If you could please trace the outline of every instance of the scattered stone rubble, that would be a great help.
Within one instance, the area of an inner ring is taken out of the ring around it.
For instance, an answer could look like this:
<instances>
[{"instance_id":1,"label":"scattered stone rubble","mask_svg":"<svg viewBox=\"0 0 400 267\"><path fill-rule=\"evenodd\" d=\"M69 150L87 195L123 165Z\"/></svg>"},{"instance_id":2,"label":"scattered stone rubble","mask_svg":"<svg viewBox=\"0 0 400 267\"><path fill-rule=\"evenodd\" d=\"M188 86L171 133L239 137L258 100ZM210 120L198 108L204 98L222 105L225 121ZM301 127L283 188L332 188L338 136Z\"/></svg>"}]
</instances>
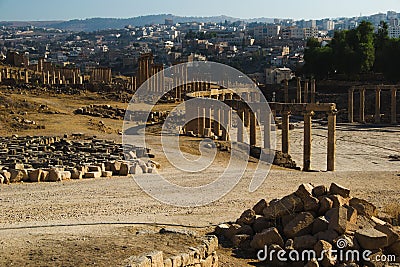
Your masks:
<instances>
[{"instance_id":1,"label":"scattered stone rubble","mask_svg":"<svg viewBox=\"0 0 400 267\"><path fill-rule=\"evenodd\" d=\"M109 105L88 105L90 106L83 107L75 110L74 114L86 115L96 117L116 119L122 119L126 118L132 120L141 120L147 114L144 112L136 111L132 111L113 107ZM148 122L152 122L155 123L164 121L168 114L168 112L151 112L148 118Z\"/></svg>"},{"instance_id":2,"label":"scattered stone rubble","mask_svg":"<svg viewBox=\"0 0 400 267\"><path fill-rule=\"evenodd\" d=\"M147 173L155 173L160 165L154 161L148 159L155 157L149 153L149 149L128 145L117 144L113 141L103 140L95 138L89 138L86 140L70 140L67 138L38 136L36 137L22 137L14 136L12 138L0 137L0 183L31 182L54 182L69 179L76 179L93 178L117 176L126 176L130 174ZM147 161L143 160L145 156Z\"/></svg>"},{"instance_id":3,"label":"scattered stone rubble","mask_svg":"<svg viewBox=\"0 0 400 267\"><path fill-rule=\"evenodd\" d=\"M197 247L191 247L188 252L173 256L165 259L162 251L155 251L139 257L134 256L128 259L126 264L123 266L130 267L188 267L218 267L218 257L216 251L218 248L218 238L212 235L208 235L203 239L202 244Z\"/></svg>"},{"instance_id":4,"label":"scattered stone rubble","mask_svg":"<svg viewBox=\"0 0 400 267\"><path fill-rule=\"evenodd\" d=\"M329 189L324 185L315 187L310 184L302 184L296 192L282 198L268 202L262 199L251 209L245 211L235 223L222 224L216 227L215 232L223 240L229 240L234 247L243 252L247 252L254 257L260 250L274 250L289 253L294 250L300 253L307 251L314 251L319 260L286 262L279 261L276 255L272 257L272 261L268 258L268 266L321 266L325 267L336 266L386 266L387 262L377 262L373 260L378 255L395 256L398 263L400 259L400 227L393 226L377 217L377 208L372 204L364 200L350 196L350 190L333 182ZM367 250L371 250L370 261L361 261L352 260L351 256L345 261L340 261L339 254L334 255L331 250L346 252L357 251L361 253Z\"/></svg>"}]
</instances>

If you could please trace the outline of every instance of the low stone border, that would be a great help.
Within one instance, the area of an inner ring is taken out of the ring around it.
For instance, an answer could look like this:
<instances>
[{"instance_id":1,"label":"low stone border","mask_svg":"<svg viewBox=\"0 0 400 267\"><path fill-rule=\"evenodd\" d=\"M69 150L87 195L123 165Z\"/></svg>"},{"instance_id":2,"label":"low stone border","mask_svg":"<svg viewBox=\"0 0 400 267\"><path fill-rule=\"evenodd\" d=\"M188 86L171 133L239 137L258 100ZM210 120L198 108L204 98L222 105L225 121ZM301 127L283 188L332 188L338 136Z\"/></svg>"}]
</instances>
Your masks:
<instances>
[{"instance_id":1,"label":"low stone border","mask_svg":"<svg viewBox=\"0 0 400 267\"><path fill-rule=\"evenodd\" d=\"M142 256L133 256L126 260L126 262L122 264L122 266L129 267L218 267L218 257L216 251L218 248L218 238L213 235L206 235L202 241L202 244L197 247L190 247L188 251L165 259L162 251L156 251L146 254Z\"/></svg>"}]
</instances>

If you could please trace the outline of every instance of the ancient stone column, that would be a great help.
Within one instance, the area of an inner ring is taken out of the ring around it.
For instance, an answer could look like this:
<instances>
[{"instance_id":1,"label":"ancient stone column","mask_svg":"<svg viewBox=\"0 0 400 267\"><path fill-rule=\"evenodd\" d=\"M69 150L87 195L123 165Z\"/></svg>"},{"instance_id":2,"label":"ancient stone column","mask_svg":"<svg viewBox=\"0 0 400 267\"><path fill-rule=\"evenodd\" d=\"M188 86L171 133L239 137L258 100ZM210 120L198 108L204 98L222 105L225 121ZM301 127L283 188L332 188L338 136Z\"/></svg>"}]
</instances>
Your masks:
<instances>
[{"instance_id":1,"label":"ancient stone column","mask_svg":"<svg viewBox=\"0 0 400 267\"><path fill-rule=\"evenodd\" d=\"M217 110L214 110L214 134L217 136L221 136L221 129L220 125L221 121L221 109L218 108Z\"/></svg>"},{"instance_id":2,"label":"ancient stone column","mask_svg":"<svg viewBox=\"0 0 400 267\"><path fill-rule=\"evenodd\" d=\"M302 102L301 95L302 91L301 93L301 80L298 76L297 81L297 99L296 97L297 103L301 103Z\"/></svg>"},{"instance_id":3,"label":"ancient stone column","mask_svg":"<svg viewBox=\"0 0 400 267\"><path fill-rule=\"evenodd\" d=\"M250 146L256 146L257 137L256 132L256 130L257 122L255 113L251 110L249 111L250 119Z\"/></svg>"},{"instance_id":4,"label":"ancient stone column","mask_svg":"<svg viewBox=\"0 0 400 267\"><path fill-rule=\"evenodd\" d=\"M311 160L312 140L312 116L315 114L311 111L312 112L306 112L304 115L304 139L303 160L303 170L306 171L310 171L311 169Z\"/></svg>"},{"instance_id":5,"label":"ancient stone column","mask_svg":"<svg viewBox=\"0 0 400 267\"><path fill-rule=\"evenodd\" d=\"M237 135L237 142L243 143L244 141L244 114L243 110L239 110L238 113L239 121L238 119L237 126L238 130Z\"/></svg>"},{"instance_id":6,"label":"ancient stone column","mask_svg":"<svg viewBox=\"0 0 400 267\"><path fill-rule=\"evenodd\" d=\"M199 113L198 120L198 134L199 136L203 136L205 127L206 126L205 123L205 108L200 108L199 106L198 111L198 115Z\"/></svg>"},{"instance_id":7,"label":"ancient stone column","mask_svg":"<svg viewBox=\"0 0 400 267\"><path fill-rule=\"evenodd\" d=\"M311 103L315 103L316 87L316 83L315 79L312 79L311 82Z\"/></svg>"},{"instance_id":8,"label":"ancient stone column","mask_svg":"<svg viewBox=\"0 0 400 267\"><path fill-rule=\"evenodd\" d=\"M272 122L271 118L272 114L269 109L268 110L261 113L264 113L265 118L264 119L264 148L267 149L271 149L271 122Z\"/></svg>"},{"instance_id":9,"label":"ancient stone column","mask_svg":"<svg viewBox=\"0 0 400 267\"><path fill-rule=\"evenodd\" d=\"M250 114L249 110L245 109L247 110L244 110L244 126L247 127L250 125L250 117L249 113Z\"/></svg>"},{"instance_id":10,"label":"ancient stone column","mask_svg":"<svg viewBox=\"0 0 400 267\"><path fill-rule=\"evenodd\" d=\"M289 120L290 116L290 112L288 111L284 111L282 115L282 152L285 153L289 153L289 130L290 122Z\"/></svg>"},{"instance_id":11,"label":"ancient stone column","mask_svg":"<svg viewBox=\"0 0 400 267\"><path fill-rule=\"evenodd\" d=\"M354 119L354 89L352 88L351 87L348 91L348 119L349 123L353 123Z\"/></svg>"},{"instance_id":12,"label":"ancient stone column","mask_svg":"<svg viewBox=\"0 0 400 267\"><path fill-rule=\"evenodd\" d=\"M375 123L380 123L380 108L381 102L380 104L381 100L380 101L381 97L381 89L378 87L377 86L375 93L376 91L375 104Z\"/></svg>"},{"instance_id":13,"label":"ancient stone column","mask_svg":"<svg viewBox=\"0 0 400 267\"><path fill-rule=\"evenodd\" d=\"M308 80L305 80L304 85L304 103L308 103L308 96L309 92L308 90L309 84Z\"/></svg>"},{"instance_id":14,"label":"ancient stone column","mask_svg":"<svg viewBox=\"0 0 400 267\"><path fill-rule=\"evenodd\" d=\"M327 158L327 171L333 171L335 170L336 150L336 111L335 111L328 113L328 137Z\"/></svg>"},{"instance_id":15,"label":"ancient stone column","mask_svg":"<svg viewBox=\"0 0 400 267\"><path fill-rule=\"evenodd\" d=\"M223 123L222 131L222 135L221 140L224 141L228 141L229 139L229 110L227 109L222 109L221 112L221 119Z\"/></svg>"},{"instance_id":16,"label":"ancient stone column","mask_svg":"<svg viewBox=\"0 0 400 267\"><path fill-rule=\"evenodd\" d=\"M364 123L365 121L365 113L364 115L365 109L365 88L361 88L363 89L360 89L360 102L359 121L360 123Z\"/></svg>"},{"instance_id":17,"label":"ancient stone column","mask_svg":"<svg viewBox=\"0 0 400 267\"><path fill-rule=\"evenodd\" d=\"M396 88L392 88L391 91L391 122L392 124L396 124L397 122L397 106L396 108L397 101L396 97L397 93L397 89Z\"/></svg>"},{"instance_id":18,"label":"ancient stone column","mask_svg":"<svg viewBox=\"0 0 400 267\"><path fill-rule=\"evenodd\" d=\"M0 69L0 84L2 81L2 71Z\"/></svg>"},{"instance_id":19,"label":"ancient stone column","mask_svg":"<svg viewBox=\"0 0 400 267\"><path fill-rule=\"evenodd\" d=\"M289 103L289 85L288 80L285 80L284 93L284 101L285 103Z\"/></svg>"}]
</instances>

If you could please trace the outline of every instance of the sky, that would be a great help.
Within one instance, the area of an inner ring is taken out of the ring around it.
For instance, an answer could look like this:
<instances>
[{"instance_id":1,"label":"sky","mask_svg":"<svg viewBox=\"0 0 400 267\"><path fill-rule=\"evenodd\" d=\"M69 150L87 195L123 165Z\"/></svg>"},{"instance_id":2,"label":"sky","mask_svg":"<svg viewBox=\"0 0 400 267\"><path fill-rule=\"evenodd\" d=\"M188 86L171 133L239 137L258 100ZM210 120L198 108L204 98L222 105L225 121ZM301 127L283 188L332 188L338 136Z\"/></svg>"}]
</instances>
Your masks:
<instances>
[{"instance_id":1,"label":"sky","mask_svg":"<svg viewBox=\"0 0 400 267\"><path fill-rule=\"evenodd\" d=\"M128 0L0 0L0 21L9 21L14 20L23 21L80 19L100 17L126 18L154 14L172 14L180 16L204 16L225 15L240 18L256 18L260 17L277 18L312 19L346 17L352 17L361 15L369 15L390 10L400 12L400 0L331 0L327 1L315 0L219 0L202 0L198 1L188 0L152 0L148 1Z\"/></svg>"}]
</instances>

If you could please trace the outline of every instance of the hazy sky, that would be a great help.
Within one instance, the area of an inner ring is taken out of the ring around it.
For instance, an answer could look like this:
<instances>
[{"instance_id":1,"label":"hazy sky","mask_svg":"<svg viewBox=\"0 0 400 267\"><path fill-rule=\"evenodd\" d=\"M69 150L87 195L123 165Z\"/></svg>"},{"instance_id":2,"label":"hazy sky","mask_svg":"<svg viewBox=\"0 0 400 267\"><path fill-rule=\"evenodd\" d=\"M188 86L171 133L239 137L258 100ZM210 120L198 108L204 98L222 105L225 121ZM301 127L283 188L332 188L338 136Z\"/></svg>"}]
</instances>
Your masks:
<instances>
[{"instance_id":1,"label":"hazy sky","mask_svg":"<svg viewBox=\"0 0 400 267\"><path fill-rule=\"evenodd\" d=\"M202 0L198 1L186 0L152 0L148 1L128 0L0 0L0 21L9 20L62 20L80 18L103 17L110 17L125 18L151 14L162 14L167 13L184 16L202 16L225 15L242 18L267 17L303 19L334 17L349 17L361 15L368 15L389 10L400 12L400 0L331 0L327 1L315 0L237 0Z\"/></svg>"}]
</instances>

